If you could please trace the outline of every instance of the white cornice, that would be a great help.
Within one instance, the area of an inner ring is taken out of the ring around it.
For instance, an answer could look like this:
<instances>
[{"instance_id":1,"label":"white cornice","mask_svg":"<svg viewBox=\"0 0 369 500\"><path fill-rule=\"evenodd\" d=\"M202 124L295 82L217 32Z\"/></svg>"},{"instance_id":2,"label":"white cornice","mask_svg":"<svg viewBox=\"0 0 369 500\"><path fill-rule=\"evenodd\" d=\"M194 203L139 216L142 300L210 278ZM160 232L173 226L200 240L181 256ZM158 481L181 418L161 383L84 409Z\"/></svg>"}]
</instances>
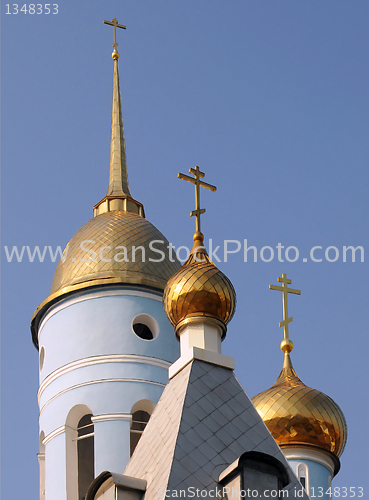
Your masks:
<instances>
[{"instance_id":1,"label":"white cornice","mask_svg":"<svg viewBox=\"0 0 369 500\"><path fill-rule=\"evenodd\" d=\"M63 366L54 371L46 377L40 385L38 392L38 402L40 402L40 398L44 390L54 381L59 377L71 372L74 370L103 363L139 363L157 367L167 370L172 363L156 358L138 355L122 354L120 355L106 355L94 356L74 361Z\"/></svg>"},{"instance_id":2,"label":"white cornice","mask_svg":"<svg viewBox=\"0 0 369 500\"><path fill-rule=\"evenodd\" d=\"M320 464L326 467L330 472L333 478L335 468L333 460L324 450L319 450L315 448L304 447L296 446L282 447L282 451L284 455L287 460L310 460Z\"/></svg>"},{"instance_id":3,"label":"white cornice","mask_svg":"<svg viewBox=\"0 0 369 500\"><path fill-rule=\"evenodd\" d=\"M117 382L126 382L141 383L159 386L164 388L166 384L161 383L157 382L139 379L119 378L114 378L110 379L103 379L90 381L79 384L69 387L65 390L61 391L47 401L44 406L40 410L39 418L46 407L53 401L60 396L72 390L86 386L104 383Z\"/></svg>"},{"instance_id":4,"label":"white cornice","mask_svg":"<svg viewBox=\"0 0 369 500\"><path fill-rule=\"evenodd\" d=\"M44 445L45 445L54 438L61 434L65 432L66 426L64 425L56 429L47 435L42 442L43 444Z\"/></svg>"},{"instance_id":5,"label":"white cornice","mask_svg":"<svg viewBox=\"0 0 369 500\"><path fill-rule=\"evenodd\" d=\"M94 423L99 422L108 421L125 420L130 422L131 424L132 419L132 415L128 413L121 413L117 414L106 414L98 415L91 417L91 421Z\"/></svg>"},{"instance_id":6,"label":"white cornice","mask_svg":"<svg viewBox=\"0 0 369 500\"><path fill-rule=\"evenodd\" d=\"M48 319L61 310L74 304L84 301L103 297L116 296L133 296L147 298L160 302L162 302L162 294L153 292L143 291L132 289L127 289L101 288L100 290L92 292L86 292L80 295L72 296L65 299L50 309L47 314L43 318L39 326L38 335L39 335L44 325Z\"/></svg>"},{"instance_id":7,"label":"white cornice","mask_svg":"<svg viewBox=\"0 0 369 500\"><path fill-rule=\"evenodd\" d=\"M169 378L171 379L188 364L193 360L197 359L202 361L234 370L235 366L234 358L224 355L220 353L208 350L193 346L182 355L175 363L170 366L169 371Z\"/></svg>"},{"instance_id":8,"label":"white cornice","mask_svg":"<svg viewBox=\"0 0 369 500\"><path fill-rule=\"evenodd\" d=\"M120 413L118 414L109 414L97 415L90 418L93 423L105 421L120 420L128 420L131 424L132 418L132 414ZM53 439L59 435L65 433L67 426L63 425L51 432L43 439L42 444L45 445ZM39 460L45 460L45 453L40 453L37 455Z\"/></svg>"}]
</instances>

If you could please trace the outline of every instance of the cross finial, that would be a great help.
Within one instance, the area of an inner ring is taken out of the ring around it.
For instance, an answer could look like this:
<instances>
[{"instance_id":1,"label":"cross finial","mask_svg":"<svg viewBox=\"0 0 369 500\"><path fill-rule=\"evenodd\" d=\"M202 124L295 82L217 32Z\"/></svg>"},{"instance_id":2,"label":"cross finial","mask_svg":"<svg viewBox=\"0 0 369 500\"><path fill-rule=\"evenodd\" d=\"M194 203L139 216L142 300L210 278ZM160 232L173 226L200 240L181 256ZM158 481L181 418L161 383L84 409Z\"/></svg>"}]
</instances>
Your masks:
<instances>
[{"instance_id":1,"label":"cross finial","mask_svg":"<svg viewBox=\"0 0 369 500\"><path fill-rule=\"evenodd\" d=\"M203 187L212 191L216 191L216 187L212 185L202 181L199 179L205 177L205 173L201 172L198 166L195 166L195 168L190 168L189 173L194 175L194 178L184 174L178 172L178 178L182 179L195 184L195 210L190 212L190 216L196 216L196 231L200 233L201 232L200 225L200 218L201 214L205 213L207 209L200 209L200 187Z\"/></svg>"},{"instance_id":2,"label":"cross finial","mask_svg":"<svg viewBox=\"0 0 369 500\"><path fill-rule=\"evenodd\" d=\"M118 42L117 44L116 37L116 30L117 26L119 28L126 29L126 26L118 24L118 20L115 18L111 21L112 22L104 20L104 24L106 24L110 25L114 27L114 42L113 46L114 50L112 54L113 59L115 60L119 58L119 54L117 50Z\"/></svg>"},{"instance_id":3,"label":"cross finial","mask_svg":"<svg viewBox=\"0 0 369 500\"><path fill-rule=\"evenodd\" d=\"M282 274L282 278L278 277L278 282L282 282L282 286L273 285L269 285L269 289L281 291L283 292L283 321L279 322L279 327L284 327L284 339L281 343L281 348L283 352L288 353L292 351L293 347L293 343L289 338L288 325L293 321L293 317L288 317L288 293L291 293L299 295L301 294L301 291L296 289L288 288L288 284L292 283L291 279L287 279L287 274Z\"/></svg>"}]
</instances>

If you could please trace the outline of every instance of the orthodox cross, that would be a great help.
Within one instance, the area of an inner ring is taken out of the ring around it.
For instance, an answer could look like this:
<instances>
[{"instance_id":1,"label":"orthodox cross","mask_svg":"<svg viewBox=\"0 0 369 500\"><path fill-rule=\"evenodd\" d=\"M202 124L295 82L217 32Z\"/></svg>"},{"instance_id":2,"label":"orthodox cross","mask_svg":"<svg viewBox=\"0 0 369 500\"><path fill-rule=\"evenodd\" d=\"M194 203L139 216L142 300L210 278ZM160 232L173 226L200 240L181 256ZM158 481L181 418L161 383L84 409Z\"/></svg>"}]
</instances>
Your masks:
<instances>
[{"instance_id":1,"label":"orthodox cross","mask_svg":"<svg viewBox=\"0 0 369 500\"><path fill-rule=\"evenodd\" d=\"M282 274L282 278L278 277L278 282L282 282L282 286L273 285L269 285L269 289L275 290L283 292L283 315L284 319L279 323L279 327L284 327L284 340L288 342L290 341L289 336L288 328L288 324L293 321L293 317L288 318L288 293L291 293L299 295L302 294L300 290L293 289L288 287L287 285L292 283L291 279L287 279L287 274Z\"/></svg>"},{"instance_id":2,"label":"orthodox cross","mask_svg":"<svg viewBox=\"0 0 369 500\"><path fill-rule=\"evenodd\" d=\"M194 178L184 174L180 173L178 174L178 178L182 179L195 184L195 203L196 209L190 213L190 216L196 216L196 231L201 233L200 224L200 216L206 212L206 209L200 209L200 187L203 187L212 191L216 191L216 187L212 185L202 181L199 179L205 177L205 173L201 172L198 166L194 168L189 169L189 173L194 175Z\"/></svg>"},{"instance_id":3,"label":"orthodox cross","mask_svg":"<svg viewBox=\"0 0 369 500\"><path fill-rule=\"evenodd\" d=\"M126 26L122 25L119 25L117 20L115 17L112 21L112 22L104 20L104 24L106 24L110 25L114 27L114 41L113 48L114 46L114 51L117 52L117 48L118 44L116 40L116 30L117 26L119 28L126 29Z\"/></svg>"}]
</instances>

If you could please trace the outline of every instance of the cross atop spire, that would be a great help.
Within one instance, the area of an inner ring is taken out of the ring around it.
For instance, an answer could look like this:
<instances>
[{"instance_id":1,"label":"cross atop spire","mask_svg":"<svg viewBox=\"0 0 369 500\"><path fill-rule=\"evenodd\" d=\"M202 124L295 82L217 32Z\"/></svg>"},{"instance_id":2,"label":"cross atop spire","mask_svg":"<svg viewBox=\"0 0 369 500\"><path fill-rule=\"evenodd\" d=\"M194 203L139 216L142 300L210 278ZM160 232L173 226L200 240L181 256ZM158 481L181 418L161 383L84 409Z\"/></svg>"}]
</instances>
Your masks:
<instances>
[{"instance_id":1,"label":"cross atop spire","mask_svg":"<svg viewBox=\"0 0 369 500\"><path fill-rule=\"evenodd\" d=\"M212 191L216 191L216 187L212 185L202 181L199 179L205 177L205 173L201 172L198 166L195 166L195 170L194 168L189 169L189 173L194 175L194 178L184 174L178 172L178 178L182 179L195 184L195 210L191 211L190 216L196 216L196 232L201 233L200 224L200 216L206 212L206 209L200 209L200 187L203 187Z\"/></svg>"},{"instance_id":2,"label":"cross atop spire","mask_svg":"<svg viewBox=\"0 0 369 500\"><path fill-rule=\"evenodd\" d=\"M119 58L119 54L117 50L118 42L117 44L116 37L116 30L117 26L119 28L126 29L126 26L118 24L118 20L115 18L113 18L112 22L104 20L104 24L110 25L114 27L114 42L113 46L114 50L112 54L113 59L117 59Z\"/></svg>"},{"instance_id":3,"label":"cross atop spire","mask_svg":"<svg viewBox=\"0 0 369 500\"><path fill-rule=\"evenodd\" d=\"M282 282L282 286L273 285L269 285L269 289L275 290L283 292L283 321L279 322L279 327L284 327L284 339L281 343L281 350L285 353L291 352L293 348L293 344L289 337L288 325L293 321L293 317L288 317L288 293L291 293L299 295L301 294L301 291L296 289L288 288L288 284L292 283L291 279L287 279L287 274L282 274L282 278L278 277L278 282Z\"/></svg>"}]
</instances>

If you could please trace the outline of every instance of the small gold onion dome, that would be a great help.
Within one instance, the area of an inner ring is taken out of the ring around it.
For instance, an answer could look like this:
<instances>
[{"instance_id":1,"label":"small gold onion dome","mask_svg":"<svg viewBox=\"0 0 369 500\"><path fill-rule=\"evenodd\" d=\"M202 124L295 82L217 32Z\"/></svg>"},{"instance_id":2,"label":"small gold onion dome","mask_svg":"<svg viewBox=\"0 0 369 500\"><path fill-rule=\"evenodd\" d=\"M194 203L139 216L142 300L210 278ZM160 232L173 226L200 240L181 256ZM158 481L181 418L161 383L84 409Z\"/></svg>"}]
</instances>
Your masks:
<instances>
[{"instance_id":1,"label":"small gold onion dome","mask_svg":"<svg viewBox=\"0 0 369 500\"><path fill-rule=\"evenodd\" d=\"M337 457L342 454L347 438L347 427L344 415L341 409L330 397L319 391L306 386L298 377L292 365L288 351L286 348L283 368L278 378L273 386L252 398L252 402L279 446L284 447L291 445L311 445L327 451Z\"/></svg>"},{"instance_id":2,"label":"small gold onion dome","mask_svg":"<svg viewBox=\"0 0 369 500\"><path fill-rule=\"evenodd\" d=\"M164 291L163 302L165 313L177 332L186 324L207 318L221 327L223 332L222 339L226 336L227 325L234 315L236 303L236 293L230 280L210 261L203 243L204 238L201 232L196 232L193 237L194 244L189 257L180 269L169 280Z\"/></svg>"}]
</instances>

